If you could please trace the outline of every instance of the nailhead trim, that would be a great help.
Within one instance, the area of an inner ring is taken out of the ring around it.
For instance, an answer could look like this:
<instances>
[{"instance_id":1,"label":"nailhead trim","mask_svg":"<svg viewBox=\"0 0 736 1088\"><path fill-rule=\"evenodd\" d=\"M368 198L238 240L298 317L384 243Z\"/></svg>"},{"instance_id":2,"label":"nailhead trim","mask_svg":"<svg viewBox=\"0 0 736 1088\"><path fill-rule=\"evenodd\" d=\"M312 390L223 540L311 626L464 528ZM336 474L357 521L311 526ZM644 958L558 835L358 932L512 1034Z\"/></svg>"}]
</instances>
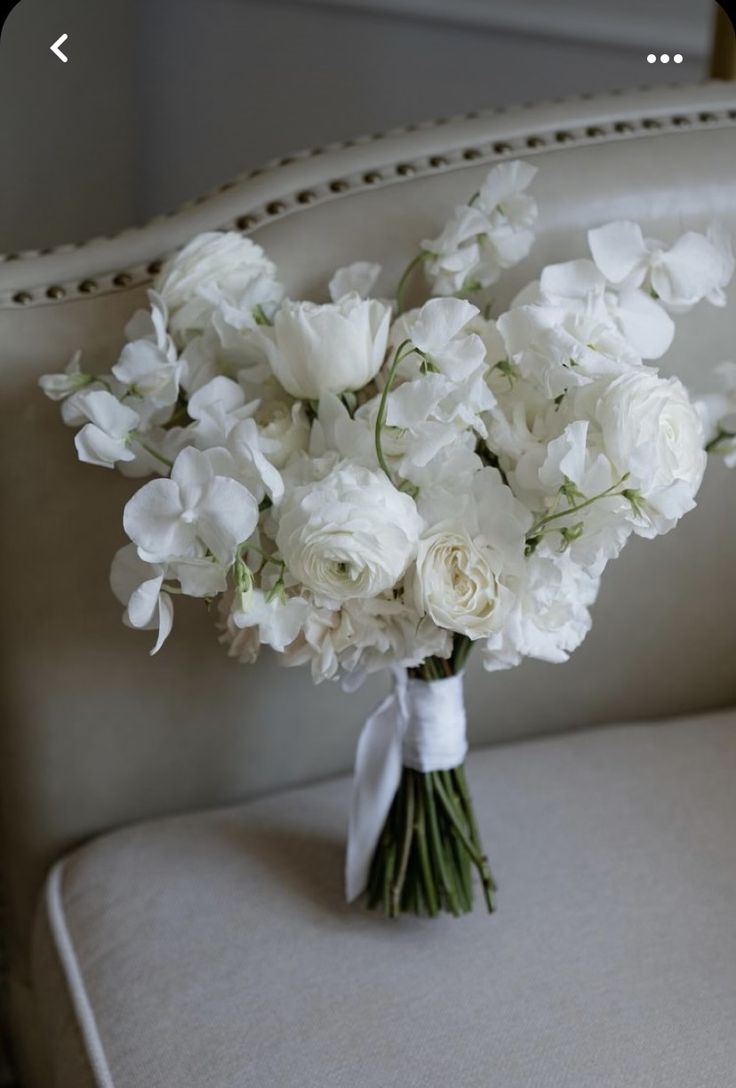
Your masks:
<instances>
[{"instance_id":1,"label":"nailhead trim","mask_svg":"<svg viewBox=\"0 0 736 1088\"><path fill-rule=\"evenodd\" d=\"M333 178L321 184L269 202L222 225L221 229L235 229L245 233L254 229L266 219L280 218L316 202L326 202L349 192L357 192L381 183L390 184L404 178L457 168L468 162L494 162L513 153L522 155L572 143L583 144L630 138L634 135L681 130L685 128L720 124L729 126L736 121L736 108L722 111L708 110L689 115L680 114L656 118L646 117L590 125L576 129L561 129L540 135L532 134L478 145L408 162L404 161L347 177ZM84 297L102 291L106 293L148 283L160 270L166 257L162 256L146 265L75 283L57 284L16 292L5 306L20 307L33 303L50 304L77 296ZM226 191L243 179L255 177L291 164L301 159L383 138L383 133L324 147L315 147L255 169L218 187L215 193ZM453 118L420 125L410 125L386 135L394 135L447 124ZM6 263L32 254L9 253L0 256L0 262ZM205 203L214 194L205 194L185 206ZM84 247L61 246L49 253ZM463 114L462 119L476 119L478 113ZM506 112L503 107L495 113Z\"/></svg>"}]
</instances>

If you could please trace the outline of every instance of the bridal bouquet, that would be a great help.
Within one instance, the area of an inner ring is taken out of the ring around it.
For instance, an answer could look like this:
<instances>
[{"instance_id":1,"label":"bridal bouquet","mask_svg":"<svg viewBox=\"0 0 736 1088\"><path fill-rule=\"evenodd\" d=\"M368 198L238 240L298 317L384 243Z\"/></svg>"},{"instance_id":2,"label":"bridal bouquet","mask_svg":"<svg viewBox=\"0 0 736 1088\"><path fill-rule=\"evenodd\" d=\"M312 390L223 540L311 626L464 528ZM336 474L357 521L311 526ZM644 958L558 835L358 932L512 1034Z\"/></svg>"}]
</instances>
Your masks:
<instances>
[{"instance_id":1,"label":"bridal bouquet","mask_svg":"<svg viewBox=\"0 0 736 1088\"><path fill-rule=\"evenodd\" d=\"M267 645L289 666L308 664L315 682L338 677L350 688L378 669L392 670L393 691L366 723L358 747L347 859L347 894L391 914L469 911L477 872L489 910L495 889L463 771L466 746L462 675L469 652L476 646L488 671L516 667L525 657L563 663L587 634L601 574L632 534L649 538L668 532L694 504L712 437L681 383L650 365L670 348L676 315L705 299L719 306L735 263L722 230L685 234L671 245L645 238L636 223L616 221L588 232L590 256L545 268L503 314L495 313L487 289L530 252L537 209L529 190L536 168L516 162L495 166L468 203L456 209L438 237L423 241L390 299L379 267L362 261L334 272L328 302L286 298L274 265L260 247L237 233L202 233L167 262L149 294L149 308L133 317L126 329L127 342L109 374L89 374L76 354L63 373L42 377L43 392L60 403L80 460L134 477L153 477L132 495L122 514L129 542L112 560L111 582L130 627L156 631L154 654L171 632L177 596L217 599L221 638L231 655L250 664ZM429 301L406 311L408 291Z\"/></svg>"}]
</instances>

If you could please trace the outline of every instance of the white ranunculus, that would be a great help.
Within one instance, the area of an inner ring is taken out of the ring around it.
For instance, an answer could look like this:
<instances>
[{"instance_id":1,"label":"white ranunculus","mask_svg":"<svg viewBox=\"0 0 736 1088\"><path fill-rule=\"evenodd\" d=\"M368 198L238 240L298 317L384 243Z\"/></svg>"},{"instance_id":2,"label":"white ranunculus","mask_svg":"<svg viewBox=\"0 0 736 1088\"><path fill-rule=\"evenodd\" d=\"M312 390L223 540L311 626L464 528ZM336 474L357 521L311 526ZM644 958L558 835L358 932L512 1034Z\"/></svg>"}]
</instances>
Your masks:
<instances>
[{"instance_id":1,"label":"white ranunculus","mask_svg":"<svg viewBox=\"0 0 736 1088\"><path fill-rule=\"evenodd\" d=\"M415 566L408 580L410 596L418 610L429 615L438 626L478 639L501 629L506 615L513 602L519 579L523 578L525 536L532 518L493 468L482 468L474 474L467 489L460 493L453 489L451 478L420 490L419 508L428 526L420 538Z\"/></svg>"},{"instance_id":2,"label":"white ranunculus","mask_svg":"<svg viewBox=\"0 0 736 1088\"><path fill-rule=\"evenodd\" d=\"M391 313L389 305L376 300L363 300L356 294L350 294L335 303L321 304L286 300L277 313L272 327L261 329L261 342L275 376L286 391L295 397L306 400L317 400L326 393L341 393L362 388L374 378L382 365L387 345Z\"/></svg>"},{"instance_id":3,"label":"white ranunculus","mask_svg":"<svg viewBox=\"0 0 736 1088\"><path fill-rule=\"evenodd\" d=\"M416 552L417 540L423 526L413 499L397 490L385 476L350 462L341 462L320 480L287 491L280 508L276 540L279 551L290 573L323 600L335 602L376 596L394 586L402 576Z\"/></svg>"},{"instance_id":4,"label":"white ranunculus","mask_svg":"<svg viewBox=\"0 0 736 1088\"><path fill-rule=\"evenodd\" d=\"M473 539L460 523L437 525L420 539L412 588L414 599L423 612L427 613L437 626L477 639L488 635L501 627L510 602L510 596L499 580L500 565L494 552Z\"/></svg>"},{"instance_id":5,"label":"white ranunculus","mask_svg":"<svg viewBox=\"0 0 736 1088\"><path fill-rule=\"evenodd\" d=\"M704 449L705 437L701 418L681 382L675 378L662 378L650 368L643 367L578 391L570 411L580 411L580 418L591 418L600 434L592 439L611 463L617 477L625 477L626 488L638 493L644 501L645 524L635 529L644 536L667 530L686 512L695 505L694 498L702 480L707 458Z\"/></svg>"},{"instance_id":6,"label":"white ranunculus","mask_svg":"<svg viewBox=\"0 0 736 1088\"><path fill-rule=\"evenodd\" d=\"M261 308L268 316L282 299L283 290L276 278L276 267L265 255L261 247L236 232L206 232L197 236L166 262L156 280L155 287L168 309L170 330L178 343L183 344L194 335L203 332L211 323L215 314L224 315L229 324L231 317L239 326L241 319L254 324L253 312Z\"/></svg>"}]
</instances>

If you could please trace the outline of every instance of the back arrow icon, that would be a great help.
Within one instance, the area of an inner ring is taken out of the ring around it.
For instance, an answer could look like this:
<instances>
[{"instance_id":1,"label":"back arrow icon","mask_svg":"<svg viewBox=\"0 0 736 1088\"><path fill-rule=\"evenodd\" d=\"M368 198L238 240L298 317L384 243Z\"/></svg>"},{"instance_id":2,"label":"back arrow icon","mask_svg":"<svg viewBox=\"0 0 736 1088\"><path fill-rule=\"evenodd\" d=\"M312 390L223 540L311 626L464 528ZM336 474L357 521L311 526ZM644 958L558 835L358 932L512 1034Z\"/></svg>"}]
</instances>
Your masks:
<instances>
[{"instance_id":1,"label":"back arrow icon","mask_svg":"<svg viewBox=\"0 0 736 1088\"><path fill-rule=\"evenodd\" d=\"M68 62L68 57L63 53L59 47L64 44L68 37L68 34L64 33L50 46L50 50L64 63Z\"/></svg>"}]
</instances>

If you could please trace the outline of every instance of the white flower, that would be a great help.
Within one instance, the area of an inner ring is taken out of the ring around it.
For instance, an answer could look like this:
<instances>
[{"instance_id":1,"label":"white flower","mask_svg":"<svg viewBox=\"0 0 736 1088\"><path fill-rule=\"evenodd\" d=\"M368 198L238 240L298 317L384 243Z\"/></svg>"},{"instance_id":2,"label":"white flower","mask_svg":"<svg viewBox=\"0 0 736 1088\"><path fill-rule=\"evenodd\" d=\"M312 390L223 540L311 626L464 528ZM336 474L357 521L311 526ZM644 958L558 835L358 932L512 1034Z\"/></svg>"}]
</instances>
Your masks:
<instances>
[{"instance_id":1,"label":"white flower","mask_svg":"<svg viewBox=\"0 0 736 1088\"><path fill-rule=\"evenodd\" d=\"M488 468L475 473L470 491L458 495L441 488L427 494L420 493L420 509L429 524L419 541L415 567L409 582L409 592L418 610L427 613L438 626L478 639L501 629L514 597L514 588L523 571L524 540L531 518L505 485L495 469Z\"/></svg>"},{"instance_id":2,"label":"white flower","mask_svg":"<svg viewBox=\"0 0 736 1088\"><path fill-rule=\"evenodd\" d=\"M80 364L81 356L81 351L76 351L63 372L43 375L39 379L39 386L47 397L54 401L60 401L79 391L94 381L93 377L82 372Z\"/></svg>"},{"instance_id":3,"label":"white flower","mask_svg":"<svg viewBox=\"0 0 736 1088\"><path fill-rule=\"evenodd\" d=\"M643 520L634 529L641 535L651 536L668 530L681 516L695 505L694 499L701 482L707 458L704 449L704 433L701 419L680 381L675 378L663 379L647 366L607 380L603 380L576 392L570 407L571 414L595 423L588 440L612 463L614 477L625 478L625 485L639 503Z\"/></svg>"},{"instance_id":4,"label":"white flower","mask_svg":"<svg viewBox=\"0 0 736 1088\"><path fill-rule=\"evenodd\" d=\"M725 305L723 290L733 276L734 260L728 233L713 224L705 235L692 231L684 233L669 249L660 241L645 238L639 225L630 221L616 221L588 232L588 240L594 260L601 272L613 283L649 287L672 310L687 310L705 297L715 305Z\"/></svg>"},{"instance_id":5,"label":"white flower","mask_svg":"<svg viewBox=\"0 0 736 1088\"><path fill-rule=\"evenodd\" d=\"M110 575L111 588L118 599L125 607L124 622L133 628L158 631L156 642L150 653L156 654L170 633L173 623L173 603L170 595L162 589L166 570L162 565L145 563L138 555L134 545L129 544L118 551L113 560Z\"/></svg>"},{"instance_id":6,"label":"white flower","mask_svg":"<svg viewBox=\"0 0 736 1088\"><path fill-rule=\"evenodd\" d=\"M335 302L350 294L356 294L361 298L368 298L382 270L380 265L370 262L360 261L339 269L335 272L330 281L328 287L331 300Z\"/></svg>"},{"instance_id":7,"label":"white flower","mask_svg":"<svg viewBox=\"0 0 736 1088\"><path fill-rule=\"evenodd\" d=\"M261 447L265 455L277 469L282 468L293 455L305 451L309 443L310 425L303 405L300 401L289 402L284 399L268 399L261 402L256 410L255 418L258 425L261 439Z\"/></svg>"},{"instance_id":8,"label":"white flower","mask_svg":"<svg viewBox=\"0 0 736 1088\"><path fill-rule=\"evenodd\" d=\"M540 301L595 320L598 324L611 325L643 360L659 358L667 351L673 340L675 328L671 317L650 295L631 285L617 291L611 290L603 275L591 260L581 259L548 266L542 272L539 283Z\"/></svg>"},{"instance_id":9,"label":"white flower","mask_svg":"<svg viewBox=\"0 0 736 1088\"><path fill-rule=\"evenodd\" d=\"M344 296L338 303L319 305L313 303L285 301L274 318L273 327L260 329L262 344L274 374L285 390L295 397L307 400L319 399L325 393L341 393L362 388L375 377L383 362L388 338L391 310L387 304L374 300L363 300L356 294Z\"/></svg>"},{"instance_id":10,"label":"white flower","mask_svg":"<svg viewBox=\"0 0 736 1088\"><path fill-rule=\"evenodd\" d=\"M620 372L641 365L641 358L607 318L583 310L577 311L560 306L521 305L500 316L497 324L507 346L509 357L522 376L539 385L545 396L551 400L565 393L569 388L587 383L600 375Z\"/></svg>"},{"instance_id":11,"label":"white flower","mask_svg":"<svg viewBox=\"0 0 736 1088\"><path fill-rule=\"evenodd\" d=\"M167 261L156 280L155 287L168 308L170 329L177 342L183 344L194 335L203 331L210 325L215 314L220 314L227 324L255 323L254 312L262 311L268 316L282 298L283 290L276 279L276 267L265 255L261 247L236 232L206 232L193 238L182 250Z\"/></svg>"},{"instance_id":12,"label":"white flower","mask_svg":"<svg viewBox=\"0 0 736 1088\"><path fill-rule=\"evenodd\" d=\"M258 509L256 501L248 490L235 480L216 474L208 455L193 448L186 448L178 456L173 466L170 479L157 480L144 485L125 506L123 524L128 535L138 547L140 557L149 562L166 562L173 558L194 559L204 557L209 550L222 565L229 565L238 546L248 540L257 525Z\"/></svg>"},{"instance_id":13,"label":"white flower","mask_svg":"<svg viewBox=\"0 0 736 1088\"><path fill-rule=\"evenodd\" d=\"M260 589L255 589L246 609L234 609L232 613L232 622L237 629L257 628L259 644L269 645L278 653L282 653L297 637L307 617L310 607L309 601L297 596L281 600L275 595L270 598Z\"/></svg>"},{"instance_id":14,"label":"white flower","mask_svg":"<svg viewBox=\"0 0 736 1088\"><path fill-rule=\"evenodd\" d=\"M142 339L128 344L123 348L119 360L112 368L113 375L128 388L126 399L128 403L143 404L146 417L150 417L160 409L171 408L177 401L179 390L179 367L176 360L170 360L159 347L148 340Z\"/></svg>"},{"instance_id":15,"label":"white flower","mask_svg":"<svg viewBox=\"0 0 736 1088\"><path fill-rule=\"evenodd\" d=\"M489 286L496 282L502 270L512 267L527 255L533 242L532 228L537 216L536 202L524 192L536 174L536 168L526 163L517 161L498 165L490 171L480 189L469 205L458 207L439 237L422 243L422 250L430 256L426 265L428 274L433 281L433 293L444 295L455 294L464 289Z\"/></svg>"},{"instance_id":16,"label":"white flower","mask_svg":"<svg viewBox=\"0 0 736 1088\"><path fill-rule=\"evenodd\" d=\"M485 363L485 347L480 337L466 330L466 326L479 314L478 308L464 300L452 298L437 298L430 300L418 310L399 319L406 336L421 353L425 364L437 369L448 377L458 381L467 377ZM396 332L392 332L392 340L396 340Z\"/></svg>"},{"instance_id":17,"label":"white flower","mask_svg":"<svg viewBox=\"0 0 736 1088\"><path fill-rule=\"evenodd\" d=\"M415 554L417 541L422 525L413 500L396 489L385 476L348 461L339 464L322 479L287 491L281 504L276 540L279 551L292 575L325 601L339 602L352 598L373 597L394 586L401 577Z\"/></svg>"},{"instance_id":18,"label":"white flower","mask_svg":"<svg viewBox=\"0 0 736 1088\"><path fill-rule=\"evenodd\" d=\"M596 598L599 581L565 554L551 558L534 555L527 560L526 577L522 583L513 607L502 629L487 640L483 649L483 665L489 672L517 666L525 656L553 663L563 663L581 643L592 626L589 608Z\"/></svg>"},{"instance_id":19,"label":"white flower","mask_svg":"<svg viewBox=\"0 0 736 1088\"><path fill-rule=\"evenodd\" d=\"M716 367L715 371L720 387L719 391L704 396L698 399L696 406L703 421L707 439L709 452L721 455L727 467L736 467L736 362L723 362Z\"/></svg>"},{"instance_id":20,"label":"white flower","mask_svg":"<svg viewBox=\"0 0 736 1088\"><path fill-rule=\"evenodd\" d=\"M112 468L119 462L134 462L137 453L130 446L140 421L138 414L118 401L112 394L101 389L83 393L77 403L89 421L75 436L75 445L80 460L103 467Z\"/></svg>"}]
</instances>

